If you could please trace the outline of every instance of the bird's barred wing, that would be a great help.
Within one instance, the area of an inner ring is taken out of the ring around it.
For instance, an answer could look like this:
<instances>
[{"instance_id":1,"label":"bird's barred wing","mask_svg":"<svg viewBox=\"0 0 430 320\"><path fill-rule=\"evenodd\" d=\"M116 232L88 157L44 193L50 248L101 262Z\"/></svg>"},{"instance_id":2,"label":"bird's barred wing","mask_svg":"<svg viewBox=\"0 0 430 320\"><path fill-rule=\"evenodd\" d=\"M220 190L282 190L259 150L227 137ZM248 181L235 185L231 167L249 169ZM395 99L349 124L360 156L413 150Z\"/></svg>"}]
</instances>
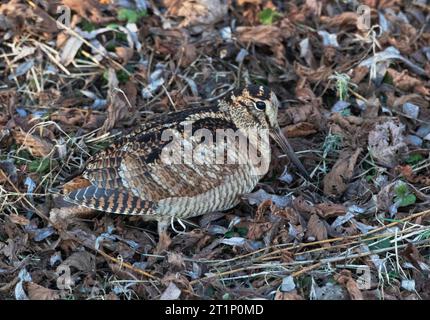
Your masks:
<instances>
[{"instance_id":1,"label":"bird's barred wing","mask_svg":"<svg viewBox=\"0 0 430 320\"><path fill-rule=\"evenodd\" d=\"M151 201L141 199L141 198L133 195L129 192L116 189L110 189L102 188L91 185L85 188L77 189L66 195L65 199L73 203L94 209L112 213L132 215L148 215L155 214L156 204Z\"/></svg>"},{"instance_id":2,"label":"bird's barred wing","mask_svg":"<svg viewBox=\"0 0 430 320\"><path fill-rule=\"evenodd\" d=\"M70 201L88 207L112 213L139 214L153 214L156 202L165 198L178 197L191 197L205 192L220 185L229 176L234 173L239 164L235 163L231 164L210 162L211 163L196 163L193 158L189 162L183 161L168 163L163 158L165 148L173 141L163 141L162 137L163 131L159 128L143 131L124 139L122 144L117 144L95 155L88 163L83 175L92 184L88 187L79 189L72 192L65 198ZM176 131L183 137L184 132L183 121L189 121L191 125L191 137L184 139L195 149L199 142L194 135L198 129L206 129L214 134L211 138L215 138L215 129L232 127L232 123L225 119L205 116L196 117L191 114L170 122L168 128ZM212 146L206 147L206 155L210 154Z\"/></svg>"}]
</instances>

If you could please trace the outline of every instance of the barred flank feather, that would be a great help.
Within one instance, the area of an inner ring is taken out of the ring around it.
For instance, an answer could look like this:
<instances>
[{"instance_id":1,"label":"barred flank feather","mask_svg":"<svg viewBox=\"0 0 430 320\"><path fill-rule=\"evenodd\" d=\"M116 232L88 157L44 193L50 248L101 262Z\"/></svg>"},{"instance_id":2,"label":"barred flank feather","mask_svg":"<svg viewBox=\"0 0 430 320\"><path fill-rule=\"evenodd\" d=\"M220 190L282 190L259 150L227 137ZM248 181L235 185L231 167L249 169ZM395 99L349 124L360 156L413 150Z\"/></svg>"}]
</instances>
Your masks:
<instances>
[{"instance_id":1,"label":"barred flank feather","mask_svg":"<svg viewBox=\"0 0 430 320\"><path fill-rule=\"evenodd\" d=\"M144 200L129 193L117 190L100 188L93 186L74 190L66 196L67 200L80 205L94 209L111 213L131 215L148 215L155 214L155 204L150 201Z\"/></svg>"}]
</instances>

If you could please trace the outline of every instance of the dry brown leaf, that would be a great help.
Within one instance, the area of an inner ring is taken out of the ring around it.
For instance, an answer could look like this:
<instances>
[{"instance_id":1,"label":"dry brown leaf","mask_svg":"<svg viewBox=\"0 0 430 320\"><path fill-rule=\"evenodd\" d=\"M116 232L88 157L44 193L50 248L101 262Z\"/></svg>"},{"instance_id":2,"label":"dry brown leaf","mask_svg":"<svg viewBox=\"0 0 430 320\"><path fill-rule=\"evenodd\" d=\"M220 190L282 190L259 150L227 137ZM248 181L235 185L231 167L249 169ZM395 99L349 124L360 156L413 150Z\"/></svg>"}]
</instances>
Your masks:
<instances>
[{"instance_id":1,"label":"dry brown leaf","mask_svg":"<svg viewBox=\"0 0 430 320\"><path fill-rule=\"evenodd\" d=\"M313 214L310 218L307 225L306 237L309 238L311 237L319 241L328 239L327 238L327 230L325 225L321 219L319 218L317 214Z\"/></svg>"},{"instance_id":2,"label":"dry brown leaf","mask_svg":"<svg viewBox=\"0 0 430 320\"><path fill-rule=\"evenodd\" d=\"M322 1L316 0L306 0L305 3L305 8L313 15L319 17L321 14L323 4Z\"/></svg>"},{"instance_id":3,"label":"dry brown leaf","mask_svg":"<svg viewBox=\"0 0 430 320\"><path fill-rule=\"evenodd\" d=\"M48 156L54 147L54 145L46 140L35 135L23 132L21 129L13 130L13 136L17 144L22 145L25 149L29 151L32 156L37 157L44 157Z\"/></svg>"},{"instance_id":4,"label":"dry brown leaf","mask_svg":"<svg viewBox=\"0 0 430 320\"><path fill-rule=\"evenodd\" d=\"M388 36L388 43L393 46L397 48L402 54L409 55L413 54L416 50L415 43L418 31L415 27L408 23L398 23L399 33L396 37Z\"/></svg>"},{"instance_id":5,"label":"dry brown leaf","mask_svg":"<svg viewBox=\"0 0 430 320\"><path fill-rule=\"evenodd\" d=\"M10 28L15 32L20 32L26 27L32 31L30 32L47 34L49 36L58 31L56 21L44 10L38 6L33 7L19 0L12 0L0 5L0 16L4 16L7 17L7 21Z\"/></svg>"},{"instance_id":6,"label":"dry brown leaf","mask_svg":"<svg viewBox=\"0 0 430 320\"><path fill-rule=\"evenodd\" d=\"M178 269L182 270L185 266L185 263L183 255L180 253L173 252L169 252L167 256L168 263L177 268Z\"/></svg>"},{"instance_id":7,"label":"dry brown leaf","mask_svg":"<svg viewBox=\"0 0 430 320\"><path fill-rule=\"evenodd\" d=\"M283 115L286 119L286 123L297 124L306 122L311 123L315 126L319 125L318 124L322 125L324 121L319 109L313 104L305 104L298 107L292 107L286 109Z\"/></svg>"},{"instance_id":8,"label":"dry brown leaf","mask_svg":"<svg viewBox=\"0 0 430 320\"><path fill-rule=\"evenodd\" d=\"M261 223L250 223L247 235L247 238L251 240L256 240L261 239L263 235L267 233L272 227L273 226L271 222L265 222Z\"/></svg>"},{"instance_id":9,"label":"dry brown leaf","mask_svg":"<svg viewBox=\"0 0 430 320\"><path fill-rule=\"evenodd\" d=\"M30 224L30 220L25 217L20 215L14 214L9 214L8 216L11 221L12 222L16 224L23 225L23 226L28 225Z\"/></svg>"},{"instance_id":10,"label":"dry brown leaf","mask_svg":"<svg viewBox=\"0 0 430 320\"><path fill-rule=\"evenodd\" d=\"M408 151L408 147L405 141L404 136L405 127L403 124L392 121L387 121L381 124L377 124L374 129L369 132L368 141L369 150L374 158L380 163L390 168L395 167L402 158L402 157L406 155Z\"/></svg>"},{"instance_id":11,"label":"dry brown leaf","mask_svg":"<svg viewBox=\"0 0 430 320\"><path fill-rule=\"evenodd\" d=\"M95 261L95 256L92 254L86 251L77 251L79 252L75 252L65 260L62 262L60 266L65 267L73 267L81 271L86 272L90 272L94 271Z\"/></svg>"},{"instance_id":12,"label":"dry brown leaf","mask_svg":"<svg viewBox=\"0 0 430 320\"><path fill-rule=\"evenodd\" d=\"M259 45L264 45L269 46L274 55L277 64L286 64L285 55L285 49L282 43L282 33L280 28L276 26L272 25L258 25L260 26L249 27L241 26L236 28L236 36L239 41L246 44L250 42Z\"/></svg>"},{"instance_id":13,"label":"dry brown leaf","mask_svg":"<svg viewBox=\"0 0 430 320\"><path fill-rule=\"evenodd\" d=\"M76 126L91 130L99 128L102 126L106 119L105 113L97 113L93 111L85 110L78 108L63 108L51 114L51 120L61 124L62 128L65 129Z\"/></svg>"},{"instance_id":14,"label":"dry brown leaf","mask_svg":"<svg viewBox=\"0 0 430 320\"><path fill-rule=\"evenodd\" d=\"M271 208L272 207L272 203L271 199L266 199L258 205L258 206L254 220L256 222L264 222L264 218L263 217L267 210Z\"/></svg>"},{"instance_id":15,"label":"dry brown leaf","mask_svg":"<svg viewBox=\"0 0 430 320\"><path fill-rule=\"evenodd\" d=\"M312 124L308 122L302 122L296 124L290 125L282 129L282 130L284 134L285 135L290 138L299 137L303 137L311 135L316 133L317 131L313 124Z\"/></svg>"},{"instance_id":16,"label":"dry brown leaf","mask_svg":"<svg viewBox=\"0 0 430 320\"><path fill-rule=\"evenodd\" d=\"M343 152L338 159L330 172L325 176L323 181L324 187L324 194L331 196L340 196L347 188L349 181L352 177L357 160L362 150L361 148L357 148L351 155L351 151Z\"/></svg>"},{"instance_id":17,"label":"dry brown leaf","mask_svg":"<svg viewBox=\"0 0 430 320\"><path fill-rule=\"evenodd\" d=\"M411 243L410 242L401 254L407 258L417 269L422 271L426 274L430 274L430 268L428 263L424 257L421 254L416 247L416 246Z\"/></svg>"},{"instance_id":18,"label":"dry brown leaf","mask_svg":"<svg viewBox=\"0 0 430 320\"><path fill-rule=\"evenodd\" d=\"M328 77L333 74L333 70L329 67L325 66L320 66L319 68L315 69L306 67L296 62L294 62L294 70L296 73L301 79L304 78L310 82L313 83L317 83L319 82L328 80Z\"/></svg>"},{"instance_id":19,"label":"dry brown leaf","mask_svg":"<svg viewBox=\"0 0 430 320\"><path fill-rule=\"evenodd\" d=\"M425 86L421 80L409 75L407 70L403 70L401 73L391 68L390 67L387 71L390 76L392 77L394 85L401 90L406 91L413 91L427 97L430 97L430 89Z\"/></svg>"},{"instance_id":20,"label":"dry brown leaf","mask_svg":"<svg viewBox=\"0 0 430 320\"><path fill-rule=\"evenodd\" d=\"M344 12L338 15L333 16L331 17L325 16L321 16L320 18L321 22L327 26L328 27L341 27L339 26L345 27L347 26L352 27L352 26L356 27L357 25L358 15L356 12L348 11L349 12Z\"/></svg>"},{"instance_id":21,"label":"dry brown leaf","mask_svg":"<svg viewBox=\"0 0 430 320\"><path fill-rule=\"evenodd\" d=\"M246 4L258 5L262 4L264 0L237 0L237 4L240 6L242 6Z\"/></svg>"},{"instance_id":22,"label":"dry brown leaf","mask_svg":"<svg viewBox=\"0 0 430 320\"><path fill-rule=\"evenodd\" d=\"M115 50L115 52L117 55L121 60L124 66L125 65L126 65L131 58L133 57L134 51L132 48L128 47L116 47Z\"/></svg>"},{"instance_id":23,"label":"dry brown leaf","mask_svg":"<svg viewBox=\"0 0 430 320\"><path fill-rule=\"evenodd\" d=\"M364 66L358 66L353 69L353 73L350 81L356 84L360 84L363 79L367 76L369 72L369 68Z\"/></svg>"},{"instance_id":24,"label":"dry brown leaf","mask_svg":"<svg viewBox=\"0 0 430 320\"><path fill-rule=\"evenodd\" d=\"M400 166L396 166L396 172L397 172L401 175L409 182L415 184L422 184L426 186L430 186L430 176L422 175L416 175L413 171L412 167L408 165L402 166L398 165Z\"/></svg>"},{"instance_id":25,"label":"dry brown leaf","mask_svg":"<svg viewBox=\"0 0 430 320\"><path fill-rule=\"evenodd\" d=\"M319 210L319 215L324 218L336 217L342 215L346 213L346 208L345 206L341 204L329 203L321 203L316 205L316 206L320 211Z\"/></svg>"},{"instance_id":26,"label":"dry brown leaf","mask_svg":"<svg viewBox=\"0 0 430 320\"><path fill-rule=\"evenodd\" d=\"M306 200L302 197L304 196L299 196L294 199L292 204L294 209L301 213L303 215L307 218L314 214L319 214L319 210L314 206L305 201Z\"/></svg>"},{"instance_id":27,"label":"dry brown leaf","mask_svg":"<svg viewBox=\"0 0 430 320\"><path fill-rule=\"evenodd\" d=\"M30 300L57 300L61 298L60 292L56 290L49 289L42 286L33 282L26 282L25 285L28 296Z\"/></svg>"},{"instance_id":28,"label":"dry brown leaf","mask_svg":"<svg viewBox=\"0 0 430 320\"><path fill-rule=\"evenodd\" d=\"M297 290L294 290L290 292L283 292L278 290L275 294L274 300L304 300L304 298L297 293Z\"/></svg>"},{"instance_id":29,"label":"dry brown leaf","mask_svg":"<svg viewBox=\"0 0 430 320\"><path fill-rule=\"evenodd\" d=\"M351 272L348 270L342 270L339 274L335 276L335 280L346 288L352 300L364 300L363 295L356 282L352 277Z\"/></svg>"},{"instance_id":30,"label":"dry brown leaf","mask_svg":"<svg viewBox=\"0 0 430 320\"><path fill-rule=\"evenodd\" d=\"M228 7L225 1L221 0L165 0L164 3L167 8L167 15L175 17L184 17L184 20L180 23L179 27L183 27L201 25L208 25L217 23L225 17L227 13Z\"/></svg>"},{"instance_id":31,"label":"dry brown leaf","mask_svg":"<svg viewBox=\"0 0 430 320\"><path fill-rule=\"evenodd\" d=\"M136 84L130 80L124 85L120 86L120 90L117 89L118 81L114 70L109 68L109 100L110 102L107 109L108 116L104 123L100 134L110 131L114 127L118 126L120 122L124 121L128 126L135 121L137 114L136 102L137 92Z\"/></svg>"},{"instance_id":32,"label":"dry brown leaf","mask_svg":"<svg viewBox=\"0 0 430 320\"><path fill-rule=\"evenodd\" d=\"M71 9L71 10L76 11L79 15L95 24L99 24L108 22L114 19L111 17L104 16L102 12L100 3L96 0L87 0L83 1L75 0L62 0L63 4Z\"/></svg>"}]
</instances>

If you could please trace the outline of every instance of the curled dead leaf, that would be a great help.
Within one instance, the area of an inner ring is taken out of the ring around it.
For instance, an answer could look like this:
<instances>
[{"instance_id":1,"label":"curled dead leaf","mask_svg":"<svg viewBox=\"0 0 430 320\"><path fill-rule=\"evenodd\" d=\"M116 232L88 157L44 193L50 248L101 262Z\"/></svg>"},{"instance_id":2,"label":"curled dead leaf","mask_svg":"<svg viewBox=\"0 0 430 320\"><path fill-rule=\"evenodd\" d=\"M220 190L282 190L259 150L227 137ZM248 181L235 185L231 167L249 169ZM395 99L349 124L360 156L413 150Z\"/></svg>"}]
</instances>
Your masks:
<instances>
[{"instance_id":1,"label":"curled dead leaf","mask_svg":"<svg viewBox=\"0 0 430 320\"><path fill-rule=\"evenodd\" d=\"M327 238L327 229L323 221L319 218L317 214L313 214L310 218L307 225L306 237L315 239L319 241L328 239Z\"/></svg>"},{"instance_id":2,"label":"curled dead leaf","mask_svg":"<svg viewBox=\"0 0 430 320\"><path fill-rule=\"evenodd\" d=\"M32 156L37 157L45 157L49 155L54 147L54 145L45 139L29 133L24 132L20 129L18 129L13 131L13 136L17 144L22 145L25 149L29 151Z\"/></svg>"},{"instance_id":3,"label":"curled dead leaf","mask_svg":"<svg viewBox=\"0 0 430 320\"><path fill-rule=\"evenodd\" d=\"M178 269L182 269L185 267L185 263L183 255L180 253L173 252L169 252L167 256L168 263L177 268Z\"/></svg>"},{"instance_id":4,"label":"curled dead leaf","mask_svg":"<svg viewBox=\"0 0 430 320\"><path fill-rule=\"evenodd\" d=\"M11 221L12 222L16 224L23 225L23 226L28 225L30 224L30 220L25 217L20 215L14 214L9 214L8 216Z\"/></svg>"},{"instance_id":5,"label":"curled dead leaf","mask_svg":"<svg viewBox=\"0 0 430 320\"><path fill-rule=\"evenodd\" d=\"M136 118L137 114L136 102L137 92L136 84L131 81L129 81L118 89L117 88L118 81L115 73L113 69L109 69L109 100L110 102L107 109L108 116L104 123L100 134L107 132L118 125L121 121L125 121L126 124L132 124Z\"/></svg>"},{"instance_id":6,"label":"curled dead leaf","mask_svg":"<svg viewBox=\"0 0 430 320\"><path fill-rule=\"evenodd\" d=\"M369 149L372 155L377 161L386 166L391 168L397 165L403 156L407 154L408 148L404 136L405 127L403 124L392 121L387 121L381 124L377 124L374 129L369 132L368 141Z\"/></svg>"},{"instance_id":7,"label":"curled dead leaf","mask_svg":"<svg viewBox=\"0 0 430 320\"><path fill-rule=\"evenodd\" d=\"M319 210L319 215L324 218L327 218L340 216L346 213L346 211L347 211L345 206L341 204L329 203L321 203L316 205L316 206L320 211Z\"/></svg>"},{"instance_id":8,"label":"curled dead leaf","mask_svg":"<svg viewBox=\"0 0 430 320\"><path fill-rule=\"evenodd\" d=\"M73 267L81 271L86 272L91 272L94 270L95 262L95 256L92 254L86 251L77 251L79 252L75 252L65 260L63 261L59 267Z\"/></svg>"},{"instance_id":9,"label":"curled dead leaf","mask_svg":"<svg viewBox=\"0 0 430 320\"><path fill-rule=\"evenodd\" d=\"M62 0L62 2L65 6L78 13L79 15L95 24L99 24L108 22L114 20L110 17L105 17L102 12L102 7L100 3L96 0L87 0L83 1L73 0Z\"/></svg>"},{"instance_id":10,"label":"curled dead leaf","mask_svg":"<svg viewBox=\"0 0 430 320\"><path fill-rule=\"evenodd\" d=\"M322 23L328 27L344 27L349 26L349 27L353 26L356 27L357 25L358 17L359 17L357 13L356 12L348 11L349 12L344 12L338 15L332 16L331 17L327 16L321 16L320 18Z\"/></svg>"},{"instance_id":11,"label":"curled dead leaf","mask_svg":"<svg viewBox=\"0 0 430 320\"><path fill-rule=\"evenodd\" d=\"M216 23L223 19L227 13L228 7L226 2L222 0L184 0L186 1L178 0L164 0L164 3L167 8L167 15L178 17L184 17L184 20L180 23L179 27L195 26L200 25L208 25Z\"/></svg>"},{"instance_id":12,"label":"curled dead leaf","mask_svg":"<svg viewBox=\"0 0 430 320\"><path fill-rule=\"evenodd\" d=\"M250 240L257 240L262 238L264 234L266 234L272 227L273 226L271 222L265 222L261 223L251 223L248 230L247 237Z\"/></svg>"},{"instance_id":13,"label":"curled dead leaf","mask_svg":"<svg viewBox=\"0 0 430 320\"><path fill-rule=\"evenodd\" d=\"M340 284L344 286L348 292L349 295L352 300L364 300L363 295L357 283L352 277L351 272L348 270L342 270L339 275L335 275L335 280Z\"/></svg>"},{"instance_id":14,"label":"curled dead leaf","mask_svg":"<svg viewBox=\"0 0 430 320\"><path fill-rule=\"evenodd\" d=\"M422 80L409 75L408 69L401 72L396 71L395 69L390 68L386 71L392 79L395 86L401 90L406 91L411 91L411 90L424 96L430 98L430 88L425 86Z\"/></svg>"},{"instance_id":15,"label":"curled dead leaf","mask_svg":"<svg viewBox=\"0 0 430 320\"><path fill-rule=\"evenodd\" d=\"M351 154L351 151L344 151L336 162L331 171L325 176L323 181L324 189L324 194L335 197L336 196L340 196L347 188L349 181L352 177L357 160L362 150L360 147Z\"/></svg>"},{"instance_id":16,"label":"curled dead leaf","mask_svg":"<svg viewBox=\"0 0 430 320\"><path fill-rule=\"evenodd\" d=\"M409 182L415 184L421 184L426 186L430 186L430 176L426 175L418 175L414 173L412 167L408 165L404 165L406 166L398 166L395 168L397 172L401 175Z\"/></svg>"},{"instance_id":17,"label":"curled dead leaf","mask_svg":"<svg viewBox=\"0 0 430 320\"><path fill-rule=\"evenodd\" d=\"M26 282L25 285L28 296L30 300L57 300L61 298L61 296L60 291L47 288L33 282Z\"/></svg>"},{"instance_id":18,"label":"curled dead leaf","mask_svg":"<svg viewBox=\"0 0 430 320\"><path fill-rule=\"evenodd\" d=\"M275 294L274 300L304 300L304 298L297 293L297 290L294 290L290 292L283 292L278 290Z\"/></svg>"},{"instance_id":19,"label":"curled dead leaf","mask_svg":"<svg viewBox=\"0 0 430 320\"><path fill-rule=\"evenodd\" d=\"M318 108L314 104L310 103L311 104L305 104L298 107L294 107L286 109L284 115L287 123L295 124L306 123L311 123L315 127L320 128L323 124L325 120L322 116ZM290 136L288 132L287 130L287 135Z\"/></svg>"},{"instance_id":20,"label":"curled dead leaf","mask_svg":"<svg viewBox=\"0 0 430 320\"><path fill-rule=\"evenodd\" d=\"M122 47L117 47L115 48L115 52L120 59L121 59L123 64L126 65L131 58L133 57L134 51L132 48L128 47L120 46Z\"/></svg>"},{"instance_id":21,"label":"curled dead leaf","mask_svg":"<svg viewBox=\"0 0 430 320\"><path fill-rule=\"evenodd\" d=\"M257 45L264 45L269 46L275 57L276 63L281 64L285 64L285 49L282 43L282 35L281 30L279 27L272 25L258 25L260 26L247 27L243 26L237 27L235 34L238 40L243 43L247 43L251 42Z\"/></svg>"},{"instance_id":22,"label":"curled dead leaf","mask_svg":"<svg viewBox=\"0 0 430 320\"><path fill-rule=\"evenodd\" d=\"M282 129L284 134L285 135L290 138L297 137L302 137L310 135L315 134L317 131L314 125L308 122L302 122L296 124L290 125Z\"/></svg>"}]
</instances>

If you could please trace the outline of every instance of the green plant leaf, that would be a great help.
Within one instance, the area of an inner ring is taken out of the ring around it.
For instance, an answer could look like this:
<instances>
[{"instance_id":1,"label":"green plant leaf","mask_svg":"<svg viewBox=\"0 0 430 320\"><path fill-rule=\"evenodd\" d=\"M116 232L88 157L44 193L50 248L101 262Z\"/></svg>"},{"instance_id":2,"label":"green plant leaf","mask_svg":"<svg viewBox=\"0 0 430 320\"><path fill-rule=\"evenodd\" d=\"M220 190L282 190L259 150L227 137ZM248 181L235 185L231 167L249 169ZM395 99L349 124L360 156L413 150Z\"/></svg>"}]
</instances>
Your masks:
<instances>
[{"instance_id":1,"label":"green plant leaf","mask_svg":"<svg viewBox=\"0 0 430 320\"><path fill-rule=\"evenodd\" d=\"M50 162L48 158L39 158L41 159L36 159L30 162L28 166L29 171L31 172L35 172L40 174L44 174L48 172L49 172Z\"/></svg>"},{"instance_id":2,"label":"green plant leaf","mask_svg":"<svg viewBox=\"0 0 430 320\"><path fill-rule=\"evenodd\" d=\"M112 24L109 24L105 27L115 30L119 28L119 24L115 23L110 23Z\"/></svg>"},{"instance_id":3,"label":"green plant leaf","mask_svg":"<svg viewBox=\"0 0 430 320\"><path fill-rule=\"evenodd\" d=\"M398 198L402 198L406 196L409 192L407 185L404 183L400 183L395 189L395 193Z\"/></svg>"},{"instance_id":4,"label":"green plant leaf","mask_svg":"<svg viewBox=\"0 0 430 320\"><path fill-rule=\"evenodd\" d=\"M405 207L414 204L416 202L416 198L415 194L408 194L406 195L399 200L401 200L399 206L401 207Z\"/></svg>"},{"instance_id":5,"label":"green plant leaf","mask_svg":"<svg viewBox=\"0 0 430 320\"><path fill-rule=\"evenodd\" d=\"M97 28L95 24L92 23L85 19L83 19L82 23L81 21L81 26L82 30L87 31L85 32L90 32L96 29Z\"/></svg>"},{"instance_id":6,"label":"green plant leaf","mask_svg":"<svg viewBox=\"0 0 430 320\"><path fill-rule=\"evenodd\" d=\"M412 154L406 159L406 163L410 165L415 165L424 160L424 157L420 154Z\"/></svg>"},{"instance_id":7,"label":"green plant leaf","mask_svg":"<svg viewBox=\"0 0 430 320\"><path fill-rule=\"evenodd\" d=\"M229 238L233 237L235 232L232 230L229 231L224 234L225 238Z\"/></svg>"},{"instance_id":8,"label":"green plant leaf","mask_svg":"<svg viewBox=\"0 0 430 320\"><path fill-rule=\"evenodd\" d=\"M124 8L122 8L118 10L118 13L117 18L121 21L127 21L127 23L135 23L141 18L146 16L147 14L146 10L140 11Z\"/></svg>"},{"instance_id":9,"label":"green plant leaf","mask_svg":"<svg viewBox=\"0 0 430 320\"><path fill-rule=\"evenodd\" d=\"M391 247L392 245L390 241L393 238L391 237L381 240L365 240L371 250L375 250L384 249Z\"/></svg>"},{"instance_id":10,"label":"green plant leaf","mask_svg":"<svg viewBox=\"0 0 430 320\"><path fill-rule=\"evenodd\" d=\"M266 25L270 25L274 22L280 17L282 16L281 14L269 8L267 8L259 12L258 17L261 24Z\"/></svg>"},{"instance_id":11,"label":"green plant leaf","mask_svg":"<svg viewBox=\"0 0 430 320\"><path fill-rule=\"evenodd\" d=\"M248 233L248 228L244 227L237 227L237 233L242 237L246 237L246 236Z\"/></svg>"}]
</instances>

